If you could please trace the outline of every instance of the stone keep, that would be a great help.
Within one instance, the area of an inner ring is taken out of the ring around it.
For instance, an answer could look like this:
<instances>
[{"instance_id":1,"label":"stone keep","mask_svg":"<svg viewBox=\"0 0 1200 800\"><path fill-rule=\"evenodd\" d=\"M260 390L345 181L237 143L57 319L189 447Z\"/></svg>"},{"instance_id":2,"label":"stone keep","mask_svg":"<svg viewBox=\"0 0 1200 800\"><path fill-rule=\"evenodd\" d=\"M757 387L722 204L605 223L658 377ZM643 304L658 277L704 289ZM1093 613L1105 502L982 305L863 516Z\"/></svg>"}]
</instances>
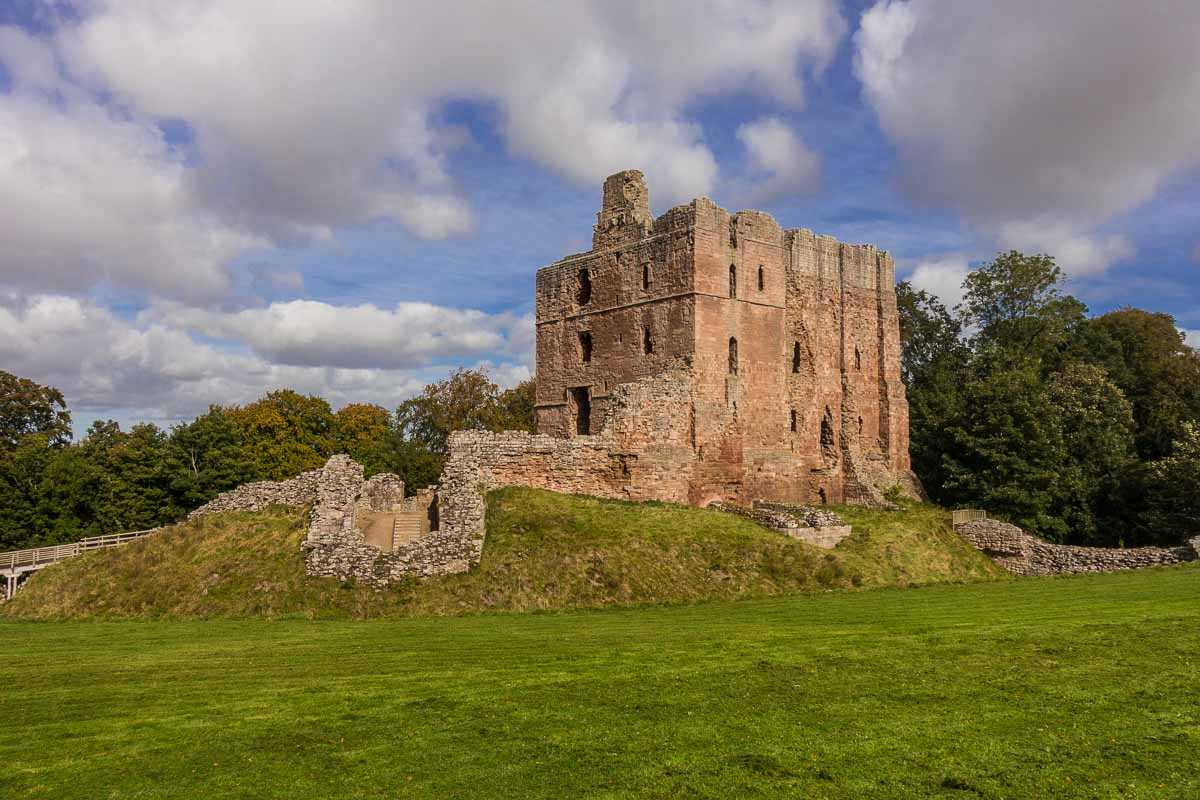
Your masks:
<instances>
[{"instance_id":1,"label":"stone keep","mask_svg":"<svg viewBox=\"0 0 1200 800\"><path fill-rule=\"evenodd\" d=\"M781 229L770 215L755 210L730 213L703 197L653 218L643 174L632 169L606 178L591 249L538 270L536 285L536 418L539 433L563 438L601 436L622 460L624 495L704 505L715 500L747 504L753 501L883 503L881 492L896 484L917 496L921 490L909 468L908 409L900 372L900 344L892 257L870 245L848 245L804 229Z\"/></svg>"}]
</instances>

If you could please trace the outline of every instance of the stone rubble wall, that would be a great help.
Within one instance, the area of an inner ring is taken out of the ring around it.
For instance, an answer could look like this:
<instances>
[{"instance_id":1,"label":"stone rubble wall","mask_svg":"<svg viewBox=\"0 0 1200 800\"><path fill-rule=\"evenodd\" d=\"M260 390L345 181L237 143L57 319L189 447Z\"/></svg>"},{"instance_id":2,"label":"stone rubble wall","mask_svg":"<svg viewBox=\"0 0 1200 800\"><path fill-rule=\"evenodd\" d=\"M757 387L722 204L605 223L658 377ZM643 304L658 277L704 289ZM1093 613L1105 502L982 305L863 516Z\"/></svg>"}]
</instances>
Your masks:
<instances>
[{"instance_id":1,"label":"stone rubble wall","mask_svg":"<svg viewBox=\"0 0 1200 800\"><path fill-rule=\"evenodd\" d=\"M730 504L713 502L708 508L745 517L773 530L808 544L825 549L832 549L852 533L852 527L848 525L834 512L802 506L793 506L785 504L757 503L751 508Z\"/></svg>"},{"instance_id":2,"label":"stone rubble wall","mask_svg":"<svg viewBox=\"0 0 1200 800\"><path fill-rule=\"evenodd\" d=\"M1174 564L1200 558L1200 536L1194 537L1186 546L1175 548L1148 547L1123 549L1115 548L1100 548L1053 544L1026 533L1017 526L997 520L979 519L957 525L956 532L1007 570L1020 575L1040 575L1112 571Z\"/></svg>"},{"instance_id":3,"label":"stone rubble wall","mask_svg":"<svg viewBox=\"0 0 1200 800\"><path fill-rule=\"evenodd\" d=\"M322 471L318 469L306 472L286 481L262 481L246 484L221 494L188 514L188 520L211 514L232 511L258 511L273 505L296 506L306 506L316 501L318 485Z\"/></svg>"}]
</instances>

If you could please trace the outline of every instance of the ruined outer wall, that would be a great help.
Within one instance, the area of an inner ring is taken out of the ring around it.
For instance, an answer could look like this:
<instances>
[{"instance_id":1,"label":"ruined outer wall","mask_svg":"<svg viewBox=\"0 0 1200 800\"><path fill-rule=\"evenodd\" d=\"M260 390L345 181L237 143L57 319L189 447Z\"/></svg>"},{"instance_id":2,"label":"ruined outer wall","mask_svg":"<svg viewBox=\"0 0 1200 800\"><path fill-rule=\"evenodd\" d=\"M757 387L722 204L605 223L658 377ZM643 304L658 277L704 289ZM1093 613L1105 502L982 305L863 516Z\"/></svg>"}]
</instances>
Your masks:
<instances>
[{"instance_id":1,"label":"ruined outer wall","mask_svg":"<svg viewBox=\"0 0 1200 800\"><path fill-rule=\"evenodd\" d=\"M317 489L322 471L318 469L300 474L294 478L283 481L263 481L246 484L221 494L188 514L188 519L230 511L258 511L273 505L296 506L305 506L317 500Z\"/></svg>"},{"instance_id":2,"label":"ruined outer wall","mask_svg":"<svg viewBox=\"0 0 1200 800\"><path fill-rule=\"evenodd\" d=\"M960 535L1007 570L1022 575L1040 575L1111 571L1173 564L1200 558L1200 536L1193 538L1185 547L1171 548L1148 547L1128 549L1083 547L1053 544L1026 533L1016 526L996 520L980 519L958 525L956 529Z\"/></svg>"}]
</instances>

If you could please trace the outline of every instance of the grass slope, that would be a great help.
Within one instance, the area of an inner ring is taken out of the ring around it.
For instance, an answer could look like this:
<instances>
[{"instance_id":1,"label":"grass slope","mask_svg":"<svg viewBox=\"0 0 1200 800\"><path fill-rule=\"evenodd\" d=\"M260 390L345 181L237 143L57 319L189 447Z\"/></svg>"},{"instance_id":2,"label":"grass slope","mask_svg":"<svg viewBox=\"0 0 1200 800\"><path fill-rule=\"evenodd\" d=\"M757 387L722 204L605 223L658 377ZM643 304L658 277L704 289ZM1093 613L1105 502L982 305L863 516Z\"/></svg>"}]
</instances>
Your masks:
<instances>
[{"instance_id":1,"label":"grass slope","mask_svg":"<svg viewBox=\"0 0 1200 800\"><path fill-rule=\"evenodd\" d=\"M524 610L739 598L835 588L899 586L1003 577L1002 571L953 533L946 513L932 506L910 505L895 513L848 507L840 510L855 527L855 534L832 552L801 544L733 515L667 504L619 502L514 487L492 493L488 499L488 535L480 566L468 574L402 584L385 591L304 576L301 550L305 514L289 509L208 516L120 548L88 554L41 571L0 614L39 619L125 618L171 619L295 615L365 618L414 614L454 614L482 610Z\"/></svg>"},{"instance_id":2,"label":"grass slope","mask_svg":"<svg viewBox=\"0 0 1200 800\"><path fill-rule=\"evenodd\" d=\"M1194 798L1200 796L1200 568L1188 566L1132 573L940 586L903 591L843 592L696 605L364 622L244 621L29 624L0 622L0 698L6 724L0 727L0 796L8 798L290 798L703 798Z\"/></svg>"}]
</instances>

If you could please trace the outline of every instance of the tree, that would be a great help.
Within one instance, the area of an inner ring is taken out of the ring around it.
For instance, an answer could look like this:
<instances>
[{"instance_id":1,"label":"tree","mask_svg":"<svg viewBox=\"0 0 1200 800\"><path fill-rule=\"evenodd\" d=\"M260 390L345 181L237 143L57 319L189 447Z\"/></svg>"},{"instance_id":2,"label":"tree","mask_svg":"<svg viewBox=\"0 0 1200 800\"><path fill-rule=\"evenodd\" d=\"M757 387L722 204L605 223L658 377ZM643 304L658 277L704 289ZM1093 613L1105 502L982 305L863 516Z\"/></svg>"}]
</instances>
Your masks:
<instances>
[{"instance_id":1,"label":"tree","mask_svg":"<svg viewBox=\"0 0 1200 800\"><path fill-rule=\"evenodd\" d=\"M302 395L290 389L271 391L261 399L244 407L231 409L227 412L241 430L247 451L254 457L255 472L265 479L282 480L321 466L335 450L334 418L328 402L319 397Z\"/></svg>"},{"instance_id":2,"label":"tree","mask_svg":"<svg viewBox=\"0 0 1200 800\"><path fill-rule=\"evenodd\" d=\"M1062 468L1058 490L1060 497L1052 514L1063 520L1073 542L1103 545L1115 544L1112 530L1102 530L1101 518L1113 516L1112 500L1118 493L1122 474L1134 460L1134 423L1131 405L1103 369L1091 365L1074 364L1051 376L1047 386L1048 399L1056 414L1068 460Z\"/></svg>"},{"instance_id":3,"label":"tree","mask_svg":"<svg viewBox=\"0 0 1200 800\"><path fill-rule=\"evenodd\" d=\"M897 285L897 295L902 352L901 373L906 386L910 413L910 455L913 469L931 497L937 501L943 498L943 485L946 479L942 454L949 449L948 424L960 416L962 380L968 369L970 353L961 336L961 325L936 297L924 291L915 291L907 281Z\"/></svg>"},{"instance_id":4,"label":"tree","mask_svg":"<svg viewBox=\"0 0 1200 800\"><path fill-rule=\"evenodd\" d=\"M1052 257L1044 255L1028 256L1016 251L1010 251L970 272L963 282L965 293L961 311L963 326L977 328L974 345L976 350L988 350L1018 359L1031 357L1044 358L1064 346L1084 323L1087 309L1080 301L1061 292L1062 273Z\"/></svg>"},{"instance_id":5,"label":"tree","mask_svg":"<svg viewBox=\"0 0 1200 800\"><path fill-rule=\"evenodd\" d=\"M334 417L334 436L335 446L338 451L346 453L356 460L362 462L368 453L379 445L391 430L392 417L387 410L377 405L367 404L350 404L338 410Z\"/></svg>"},{"instance_id":6,"label":"tree","mask_svg":"<svg viewBox=\"0 0 1200 800\"><path fill-rule=\"evenodd\" d=\"M1200 421L1200 353L1187 346L1171 315L1126 307L1089 320L1087 344L1080 357L1105 369L1133 405L1137 451L1142 459L1151 460L1167 456L1186 422Z\"/></svg>"},{"instance_id":7,"label":"tree","mask_svg":"<svg viewBox=\"0 0 1200 800\"><path fill-rule=\"evenodd\" d=\"M508 430L532 432L536 430L535 410L536 396L536 385L533 378L529 378L514 387L501 392L497 400L498 412L494 430Z\"/></svg>"},{"instance_id":8,"label":"tree","mask_svg":"<svg viewBox=\"0 0 1200 800\"><path fill-rule=\"evenodd\" d=\"M1176 545L1184 539L1200 534L1200 426L1193 422L1184 422L1169 455L1146 464L1140 471L1138 488L1145 499L1137 523L1137 536L1148 543Z\"/></svg>"},{"instance_id":9,"label":"tree","mask_svg":"<svg viewBox=\"0 0 1200 800\"><path fill-rule=\"evenodd\" d=\"M24 437L35 434L45 436L46 446L62 446L71 440L71 417L62 394L57 390L0 370L0 451L10 451L16 448Z\"/></svg>"},{"instance_id":10,"label":"tree","mask_svg":"<svg viewBox=\"0 0 1200 800\"><path fill-rule=\"evenodd\" d=\"M205 413L189 423L176 426L169 434L166 459L172 497L179 508L191 509L199 506L221 493L244 483L262 478L257 462L246 449L244 432L227 410L214 405Z\"/></svg>"}]
</instances>

